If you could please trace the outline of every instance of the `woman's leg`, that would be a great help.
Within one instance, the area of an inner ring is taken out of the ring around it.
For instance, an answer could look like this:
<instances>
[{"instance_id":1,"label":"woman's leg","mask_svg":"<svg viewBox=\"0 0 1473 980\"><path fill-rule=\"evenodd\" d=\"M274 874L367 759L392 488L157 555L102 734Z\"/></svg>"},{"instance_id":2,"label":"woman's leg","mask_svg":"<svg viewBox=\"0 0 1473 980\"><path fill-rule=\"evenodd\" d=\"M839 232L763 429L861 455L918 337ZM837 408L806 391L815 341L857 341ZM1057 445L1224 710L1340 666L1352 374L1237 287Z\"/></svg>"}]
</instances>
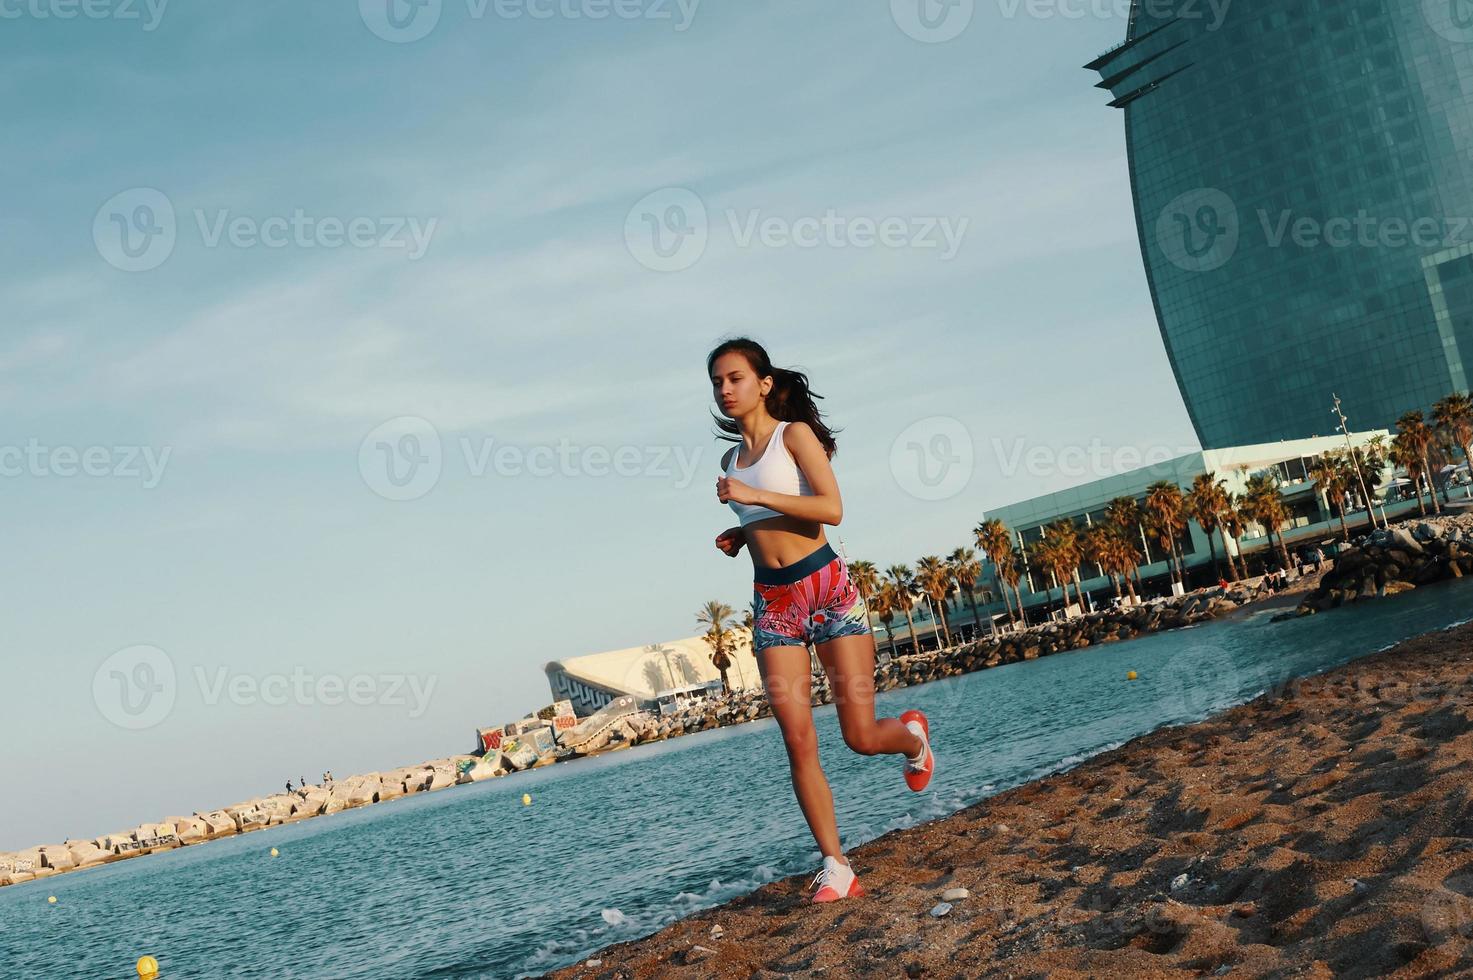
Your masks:
<instances>
[{"instance_id":1,"label":"woman's leg","mask_svg":"<svg viewBox=\"0 0 1473 980\"><path fill-rule=\"evenodd\" d=\"M856 753L866 755L902 753L911 758L922 752L922 741L897 718L876 719L874 706L875 686L875 648L872 634L837 637L817 645L818 656L829 678L834 700L845 742Z\"/></svg>"},{"instance_id":2,"label":"woman's leg","mask_svg":"<svg viewBox=\"0 0 1473 980\"><path fill-rule=\"evenodd\" d=\"M798 803L823 856L843 857L831 791L820 765L817 736L812 714L810 668L807 648L800 646L767 648L757 656L759 667L772 711L781 729L789 759L792 783Z\"/></svg>"}]
</instances>

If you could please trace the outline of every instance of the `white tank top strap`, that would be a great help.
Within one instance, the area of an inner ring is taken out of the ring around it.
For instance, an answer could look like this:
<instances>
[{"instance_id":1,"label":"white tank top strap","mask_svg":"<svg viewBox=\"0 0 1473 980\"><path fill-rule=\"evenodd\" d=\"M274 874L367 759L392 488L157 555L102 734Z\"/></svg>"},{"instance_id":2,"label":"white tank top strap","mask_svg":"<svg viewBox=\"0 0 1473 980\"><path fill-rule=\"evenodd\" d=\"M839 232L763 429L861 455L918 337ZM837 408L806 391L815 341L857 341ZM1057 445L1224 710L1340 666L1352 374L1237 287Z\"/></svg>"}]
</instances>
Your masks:
<instances>
[{"instance_id":1,"label":"white tank top strap","mask_svg":"<svg viewBox=\"0 0 1473 980\"><path fill-rule=\"evenodd\" d=\"M753 488L794 496L813 496L813 491L785 442L785 431L789 422L780 420L758 458L746 467L737 466L737 462L742 448L740 444L733 449L725 472L728 477L735 477ZM741 504L731 501L730 505L737 515L742 526L761 520L782 516L779 512L760 506Z\"/></svg>"}]
</instances>

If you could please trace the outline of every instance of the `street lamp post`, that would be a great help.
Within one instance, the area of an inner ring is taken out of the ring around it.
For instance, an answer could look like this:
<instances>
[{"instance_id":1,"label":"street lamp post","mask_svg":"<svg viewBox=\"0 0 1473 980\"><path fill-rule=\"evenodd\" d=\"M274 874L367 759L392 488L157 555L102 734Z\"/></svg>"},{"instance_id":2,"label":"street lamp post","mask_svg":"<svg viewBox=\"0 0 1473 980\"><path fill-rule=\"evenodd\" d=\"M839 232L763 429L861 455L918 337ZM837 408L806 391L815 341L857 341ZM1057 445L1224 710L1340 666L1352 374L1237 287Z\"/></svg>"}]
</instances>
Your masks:
<instances>
[{"instance_id":1,"label":"street lamp post","mask_svg":"<svg viewBox=\"0 0 1473 980\"><path fill-rule=\"evenodd\" d=\"M1348 421L1341 410L1341 401L1336 393L1332 393L1334 404L1332 412L1338 419L1338 429L1344 435L1351 460L1356 470L1357 476L1365 499L1369 518L1373 529L1377 527L1375 512L1375 504L1370 494L1361 468L1359 459L1351 442L1348 430ZM1383 520L1385 515L1383 507Z\"/></svg>"}]
</instances>

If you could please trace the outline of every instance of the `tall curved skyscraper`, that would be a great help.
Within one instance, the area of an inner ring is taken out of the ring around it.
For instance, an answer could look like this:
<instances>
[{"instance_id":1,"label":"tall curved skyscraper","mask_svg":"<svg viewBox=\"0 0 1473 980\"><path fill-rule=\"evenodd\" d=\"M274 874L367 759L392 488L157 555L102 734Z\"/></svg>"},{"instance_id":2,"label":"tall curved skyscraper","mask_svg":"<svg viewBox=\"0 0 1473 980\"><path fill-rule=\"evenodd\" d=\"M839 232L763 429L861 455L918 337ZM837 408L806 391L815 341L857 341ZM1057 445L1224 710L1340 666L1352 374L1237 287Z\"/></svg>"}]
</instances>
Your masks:
<instances>
[{"instance_id":1,"label":"tall curved skyscraper","mask_svg":"<svg viewBox=\"0 0 1473 980\"><path fill-rule=\"evenodd\" d=\"M1473 358L1473 0L1134 0L1126 41L1089 64L1124 113L1130 173L1142 253L1163 340L1193 424L1205 449L1335 433L1331 393L1339 393L1354 429L1391 426L1400 415L1468 387L1464 358Z\"/></svg>"}]
</instances>

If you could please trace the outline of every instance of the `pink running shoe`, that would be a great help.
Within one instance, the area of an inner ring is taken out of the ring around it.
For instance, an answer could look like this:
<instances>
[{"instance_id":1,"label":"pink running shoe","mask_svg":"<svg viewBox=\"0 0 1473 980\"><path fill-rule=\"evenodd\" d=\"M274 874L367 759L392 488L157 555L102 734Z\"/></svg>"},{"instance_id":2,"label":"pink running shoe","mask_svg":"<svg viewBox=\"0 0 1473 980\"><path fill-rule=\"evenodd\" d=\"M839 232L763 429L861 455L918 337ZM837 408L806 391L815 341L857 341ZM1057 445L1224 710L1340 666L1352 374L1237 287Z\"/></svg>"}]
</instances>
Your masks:
<instances>
[{"instance_id":1,"label":"pink running shoe","mask_svg":"<svg viewBox=\"0 0 1473 980\"><path fill-rule=\"evenodd\" d=\"M903 713L900 718L907 728L923 740L923 748L920 757L915 759L907 757L904 768L905 779L910 789L918 792L926 788L934 772L935 762L929 740L929 727L927 718L921 711L913 709Z\"/></svg>"},{"instance_id":2,"label":"pink running shoe","mask_svg":"<svg viewBox=\"0 0 1473 980\"><path fill-rule=\"evenodd\" d=\"M861 897L866 893L850 866L831 856L825 856L822 868L815 876L811 886L817 886L812 898L813 903L830 902L846 898Z\"/></svg>"}]
</instances>

